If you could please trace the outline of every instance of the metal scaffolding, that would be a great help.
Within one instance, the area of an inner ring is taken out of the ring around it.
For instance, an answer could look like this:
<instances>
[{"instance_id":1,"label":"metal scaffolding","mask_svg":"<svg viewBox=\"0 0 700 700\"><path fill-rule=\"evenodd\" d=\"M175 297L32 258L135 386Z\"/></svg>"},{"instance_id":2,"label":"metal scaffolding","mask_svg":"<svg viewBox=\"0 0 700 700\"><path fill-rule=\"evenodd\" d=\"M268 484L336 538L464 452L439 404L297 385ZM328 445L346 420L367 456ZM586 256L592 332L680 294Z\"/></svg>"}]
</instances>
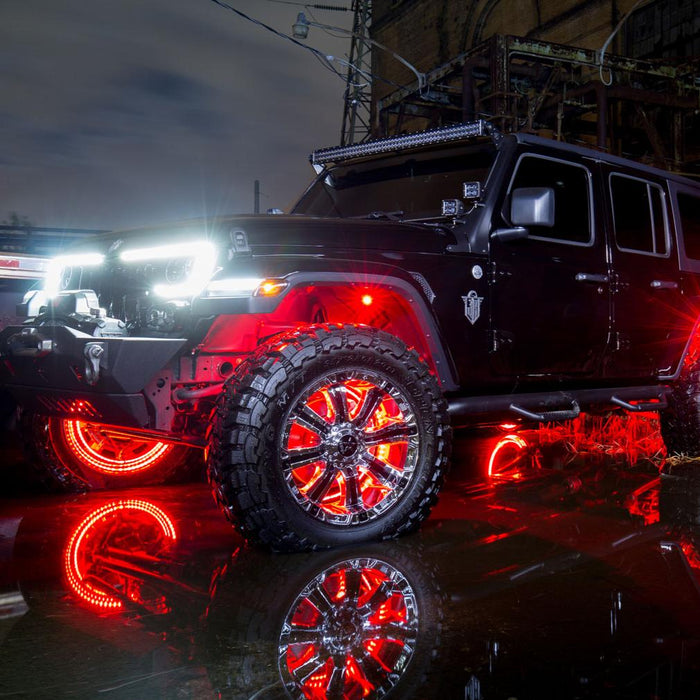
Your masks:
<instances>
[{"instance_id":1,"label":"metal scaffolding","mask_svg":"<svg viewBox=\"0 0 700 700\"><path fill-rule=\"evenodd\" d=\"M352 7L354 14L349 62L344 99L344 108L341 132L341 146L365 141L371 135L371 82L372 68L371 47L369 36L372 12L372 0L353 0Z\"/></svg>"},{"instance_id":2,"label":"metal scaffolding","mask_svg":"<svg viewBox=\"0 0 700 700\"><path fill-rule=\"evenodd\" d=\"M700 175L700 84L697 80L698 58L677 62L635 59L606 54L602 62L598 51L512 36L496 35L484 43L429 72L426 76L427 87L419 91L417 83L396 90L376 103L373 136L384 136L481 118L487 119L504 131L522 130L564 141L583 144L666 168Z\"/></svg>"}]
</instances>

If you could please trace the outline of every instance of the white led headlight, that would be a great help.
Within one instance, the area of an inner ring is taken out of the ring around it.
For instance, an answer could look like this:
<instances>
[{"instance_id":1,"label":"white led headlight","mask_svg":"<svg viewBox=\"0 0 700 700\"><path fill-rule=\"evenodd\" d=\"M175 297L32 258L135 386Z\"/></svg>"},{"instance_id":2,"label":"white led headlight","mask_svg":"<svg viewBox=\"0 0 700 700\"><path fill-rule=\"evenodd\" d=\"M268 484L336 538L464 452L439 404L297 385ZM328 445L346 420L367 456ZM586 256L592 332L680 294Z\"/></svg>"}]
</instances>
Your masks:
<instances>
[{"instance_id":1,"label":"white led headlight","mask_svg":"<svg viewBox=\"0 0 700 700\"><path fill-rule=\"evenodd\" d=\"M240 297L251 296L264 280L261 278L227 278L225 279L214 280L207 285L206 292L207 296L212 297Z\"/></svg>"},{"instance_id":2,"label":"white led headlight","mask_svg":"<svg viewBox=\"0 0 700 700\"><path fill-rule=\"evenodd\" d=\"M121 252L120 259L125 262L135 262L151 260L168 260L168 266L172 271L172 282L156 284L152 291L159 296L171 299L184 298L195 296L203 291L215 271L217 258L217 250L213 243L207 240L184 242L163 246L125 250Z\"/></svg>"},{"instance_id":3,"label":"white led headlight","mask_svg":"<svg viewBox=\"0 0 700 700\"><path fill-rule=\"evenodd\" d=\"M92 267L100 265L104 260L104 255L97 253L85 253L81 254L67 255L55 257L49 262L44 283L44 292L48 298L53 298L66 288L65 285L69 280L66 273L70 274L70 270L82 267Z\"/></svg>"}]
</instances>

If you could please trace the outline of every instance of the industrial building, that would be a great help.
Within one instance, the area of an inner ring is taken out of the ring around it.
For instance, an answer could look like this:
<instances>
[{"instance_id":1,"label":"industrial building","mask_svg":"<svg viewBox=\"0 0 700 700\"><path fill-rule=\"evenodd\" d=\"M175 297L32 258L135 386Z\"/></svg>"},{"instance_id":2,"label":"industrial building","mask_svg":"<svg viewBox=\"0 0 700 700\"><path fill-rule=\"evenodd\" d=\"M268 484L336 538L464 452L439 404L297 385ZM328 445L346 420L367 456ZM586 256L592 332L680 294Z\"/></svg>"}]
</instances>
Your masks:
<instances>
[{"instance_id":1,"label":"industrial building","mask_svg":"<svg viewBox=\"0 0 700 700\"><path fill-rule=\"evenodd\" d=\"M354 41L354 64L372 73L371 86L358 74L350 75L343 136L349 142L424 129L484 117L506 131L519 130L594 147L668 169L694 174L700 173L700 84L696 76L700 51L700 3L696 0L668 0L605 2L539 1L510 3L488 0L469 2L422 0L378 0L355 3L355 33L367 32L370 42Z\"/></svg>"}]
</instances>

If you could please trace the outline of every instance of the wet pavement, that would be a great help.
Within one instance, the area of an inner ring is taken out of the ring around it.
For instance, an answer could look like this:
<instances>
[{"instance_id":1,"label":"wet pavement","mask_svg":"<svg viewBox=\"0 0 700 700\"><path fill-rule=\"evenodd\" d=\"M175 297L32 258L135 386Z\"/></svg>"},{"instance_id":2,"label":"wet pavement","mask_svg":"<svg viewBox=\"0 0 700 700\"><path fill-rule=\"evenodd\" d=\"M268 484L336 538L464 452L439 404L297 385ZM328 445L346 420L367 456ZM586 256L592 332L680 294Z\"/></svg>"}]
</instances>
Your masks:
<instances>
[{"instance_id":1,"label":"wet pavement","mask_svg":"<svg viewBox=\"0 0 700 700\"><path fill-rule=\"evenodd\" d=\"M617 425L615 434L531 432L518 437L458 435L454 465L439 505L419 533L391 543L374 543L310 554L280 555L249 547L221 517L204 483L67 496L42 495L22 478L26 469L13 434L4 434L0 458L7 485L0 503L0 698L368 698L379 697L429 699L645 698L650 700L700 697L700 481L693 473L700 465L662 462L653 428Z\"/></svg>"}]
</instances>

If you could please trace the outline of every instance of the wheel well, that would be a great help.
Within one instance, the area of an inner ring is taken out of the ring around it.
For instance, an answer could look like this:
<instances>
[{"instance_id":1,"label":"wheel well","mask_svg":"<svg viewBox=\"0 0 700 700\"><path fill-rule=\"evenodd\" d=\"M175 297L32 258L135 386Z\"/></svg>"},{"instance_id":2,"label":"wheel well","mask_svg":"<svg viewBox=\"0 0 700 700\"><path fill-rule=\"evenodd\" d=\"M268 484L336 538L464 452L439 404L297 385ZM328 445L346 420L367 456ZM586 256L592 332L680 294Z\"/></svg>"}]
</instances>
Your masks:
<instances>
[{"instance_id":1,"label":"wheel well","mask_svg":"<svg viewBox=\"0 0 700 700\"><path fill-rule=\"evenodd\" d=\"M402 294L387 286L356 284L319 283L301 285L290 290L273 313L221 317L215 322L203 344L208 353L229 352L250 352L263 340L284 331L291 330L303 324L329 323L362 324L383 330L399 338L409 347L415 349L436 376L440 377L431 346L439 342L434 333L419 318L420 310Z\"/></svg>"},{"instance_id":2,"label":"wheel well","mask_svg":"<svg viewBox=\"0 0 700 700\"><path fill-rule=\"evenodd\" d=\"M437 374L433 356L415 311L405 297L393 290L385 287L357 285L320 285L291 291L290 297L289 318L312 323L355 323L365 325L383 330L399 338L408 346L416 350L433 372Z\"/></svg>"}]
</instances>

